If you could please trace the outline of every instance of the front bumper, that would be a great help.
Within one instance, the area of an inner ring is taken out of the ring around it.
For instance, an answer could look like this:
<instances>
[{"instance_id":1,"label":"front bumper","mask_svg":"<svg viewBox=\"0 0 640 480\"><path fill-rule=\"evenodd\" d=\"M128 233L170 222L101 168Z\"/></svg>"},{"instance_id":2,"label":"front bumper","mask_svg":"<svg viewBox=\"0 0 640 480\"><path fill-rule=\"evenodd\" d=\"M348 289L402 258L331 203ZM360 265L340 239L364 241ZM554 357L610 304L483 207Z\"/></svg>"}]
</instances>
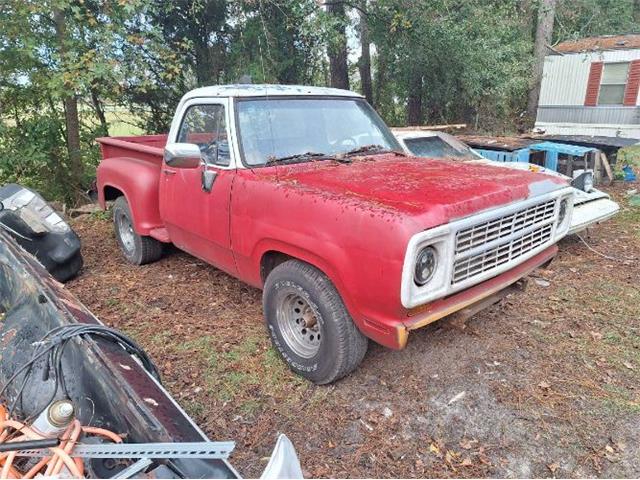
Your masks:
<instances>
[{"instance_id":1,"label":"front bumper","mask_svg":"<svg viewBox=\"0 0 640 480\"><path fill-rule=\"evenodd\" d=\"M493 302L487 301L490 297L499 295L501 291L514 284L540 266L551 260L556 254L558 250L557 245L552 245L526 261L511 269L495 277L455 294L409 310L408 319L396 326L397 341L399 348L405 348L408 339L409 331L420 328L463 309L472 308L481 302L487 306Z\"/></svg>"},{"instance_id":2,"label":"front bumper","mask_svg":"<svg viewBox=\"0 0 640 480\"><path fill-rule=\"evenodd\" d=\"M608 198L598 198L600 199L579 203L575 203L574 206L569 234L577 233L593 224L604 221L612 217L618 212L620 208L618 204Z\"/></svg>"}]
</instances>

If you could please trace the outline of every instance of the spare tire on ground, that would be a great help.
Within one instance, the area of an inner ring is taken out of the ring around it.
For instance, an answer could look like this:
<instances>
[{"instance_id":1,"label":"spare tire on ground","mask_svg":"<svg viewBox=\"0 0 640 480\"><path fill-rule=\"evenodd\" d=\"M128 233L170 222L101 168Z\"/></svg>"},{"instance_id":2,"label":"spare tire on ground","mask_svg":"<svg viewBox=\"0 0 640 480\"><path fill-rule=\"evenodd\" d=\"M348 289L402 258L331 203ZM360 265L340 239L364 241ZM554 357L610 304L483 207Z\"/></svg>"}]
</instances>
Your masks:
<instances>
[{"instance_id":1,"label":"spare tire on ground","mask_svg":"<svg viewBox=\"0 0 640 480\"><path fill-rule=\"evenodd\" d=\"M17 184L6 184L0 188L0 227L13 237L19 245L34 256L51 274L56 280L63 282L75 277L82 267L81 245L79 237L56 211L37 193L27 188Z\"/></svg>"}]
</instances>

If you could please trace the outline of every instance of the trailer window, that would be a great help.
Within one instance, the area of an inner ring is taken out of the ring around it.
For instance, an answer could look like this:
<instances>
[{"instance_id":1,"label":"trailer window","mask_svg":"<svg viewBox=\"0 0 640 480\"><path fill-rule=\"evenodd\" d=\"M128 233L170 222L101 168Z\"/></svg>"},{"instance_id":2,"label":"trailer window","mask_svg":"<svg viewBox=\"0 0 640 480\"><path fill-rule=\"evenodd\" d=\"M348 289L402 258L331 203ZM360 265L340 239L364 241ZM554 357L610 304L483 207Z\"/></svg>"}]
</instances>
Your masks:
<instances>
[{"instance_id":1,"label":"trailer window","mask_svg":"<svg viewBox=\"0 0 640 480\"><path fill-rule=\"evenodd\" d=\"M624 101L624 94L628 76L629 62L621 62L619 63L608 63L604 64L598 100L598 105L622 105Z\"/></svg>"}]
</instances>

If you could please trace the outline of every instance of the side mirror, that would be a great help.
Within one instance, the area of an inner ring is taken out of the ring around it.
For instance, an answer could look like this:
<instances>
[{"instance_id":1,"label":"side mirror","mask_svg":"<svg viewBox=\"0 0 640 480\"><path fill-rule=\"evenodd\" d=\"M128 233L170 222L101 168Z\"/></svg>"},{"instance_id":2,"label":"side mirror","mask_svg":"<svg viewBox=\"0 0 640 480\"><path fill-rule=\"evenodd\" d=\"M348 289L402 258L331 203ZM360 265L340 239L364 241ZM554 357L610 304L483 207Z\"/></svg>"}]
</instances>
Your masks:
<instances>
[{"instance_id":1,"label":"side mirror","mask_svg":"<svg viewBox=\"0 0 640 480\"><path fill-rule=\"evenodd\" d=\"M177 168L196 168L201 165L202 161L200 148L196 144L186 143L174 143L165 147L164 154L164 161L169 166Z\"/></svg>"}]
</instances>

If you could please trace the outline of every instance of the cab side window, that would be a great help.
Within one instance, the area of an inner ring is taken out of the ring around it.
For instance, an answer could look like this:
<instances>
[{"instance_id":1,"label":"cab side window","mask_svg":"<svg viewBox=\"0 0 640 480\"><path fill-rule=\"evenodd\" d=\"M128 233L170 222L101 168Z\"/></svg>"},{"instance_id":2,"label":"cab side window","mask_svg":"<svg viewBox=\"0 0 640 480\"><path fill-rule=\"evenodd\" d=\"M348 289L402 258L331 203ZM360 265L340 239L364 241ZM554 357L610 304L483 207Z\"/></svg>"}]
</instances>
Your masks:
<instances>
[{"instance_id":1,"label":"cab side window","mask_svg":"<svg viewBox=\"0 0 640 480\"><path fill-rule=\"evenodd\" d=\"M181 143L190 143L198 145L201 151L203 159L208 165L227 166L230 164L230 157L226 126L224 106L212 104L210 105L195 105L188 108L184 116L178 135L177 141Z\"/></svg>"}]
</instances>

